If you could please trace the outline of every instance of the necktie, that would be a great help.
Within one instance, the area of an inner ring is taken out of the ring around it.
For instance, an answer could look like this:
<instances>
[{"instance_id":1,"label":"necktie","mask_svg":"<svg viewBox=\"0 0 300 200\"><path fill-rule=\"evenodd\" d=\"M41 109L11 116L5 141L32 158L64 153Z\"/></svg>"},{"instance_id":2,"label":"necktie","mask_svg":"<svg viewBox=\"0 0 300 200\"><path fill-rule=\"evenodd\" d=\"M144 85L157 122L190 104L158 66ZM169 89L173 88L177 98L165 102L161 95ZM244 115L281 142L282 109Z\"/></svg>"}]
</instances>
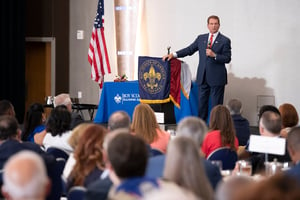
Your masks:
<instances>
[{"instance_id":1,"label":"necktie","mask_svg":"<svg viewBox=\"0 0 300 200\"><path fill-rule=\"evenodd\" d=\"M208 45L208 48L211 49L213 41L213 34L211 34Z\"/></svg>"}]
</instances>

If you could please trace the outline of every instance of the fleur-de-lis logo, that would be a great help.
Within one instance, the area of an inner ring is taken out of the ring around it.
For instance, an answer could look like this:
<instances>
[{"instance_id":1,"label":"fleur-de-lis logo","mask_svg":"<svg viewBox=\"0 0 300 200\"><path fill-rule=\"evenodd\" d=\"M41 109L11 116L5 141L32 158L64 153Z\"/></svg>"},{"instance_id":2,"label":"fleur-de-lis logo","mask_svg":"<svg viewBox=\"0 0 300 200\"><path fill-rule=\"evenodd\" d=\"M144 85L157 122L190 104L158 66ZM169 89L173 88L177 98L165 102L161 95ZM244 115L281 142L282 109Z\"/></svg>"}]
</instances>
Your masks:
<instances>
[{"instance_id":1,"label":"fleur-de-lis logo","mask_svg":"<svg viewBox=\"0 0 300 200\"><path fill-rule=\"evenodd\" d=\"M150 72L145 72L143 75L145 81L147 81L148 78L149 80L146 85L152 89L155 87L158 87L158 82L157 84L156 80L160 81L161 77L161 73L155 71L155 68L151 64L149 71Z\"/></svg>"}]
</instances>

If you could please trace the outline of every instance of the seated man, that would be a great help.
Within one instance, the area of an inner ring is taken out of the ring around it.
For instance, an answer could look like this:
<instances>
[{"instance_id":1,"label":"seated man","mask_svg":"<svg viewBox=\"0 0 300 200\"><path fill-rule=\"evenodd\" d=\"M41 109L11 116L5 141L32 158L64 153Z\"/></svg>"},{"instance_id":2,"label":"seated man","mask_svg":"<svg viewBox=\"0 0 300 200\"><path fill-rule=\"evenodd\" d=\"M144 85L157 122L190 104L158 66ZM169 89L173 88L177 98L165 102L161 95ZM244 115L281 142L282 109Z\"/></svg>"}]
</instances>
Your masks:
<instances>
[{"instance_id":1,"label":"seated man","mask_svg":"<svg viewBox=\"0 0 300 200\"><path fill-rule=\"evenodd\" d=\"M270 137L280 137L281 125L281 116L277 112L271 111L266 111L264 112L263 112L259 121L259 129L260 135ZM265 167L264 162L265 164L265 154L263 153L251 153L251 155L249 159L251 161L252 165L252 169L253 173L259 173L266 168ZM283 155L268 154L268 161L271 162L275 159L279 162L287 162L291 161L291 159L288 153L286 148L285 154ZM247 150L247 145L246 148Z\"/></svg>"},{"instance_id":2,"label":"seated man","mask_svg":"<svg viewBox=\"0 0 300 200\"><path fill-rule=\"evenodd\" d=\"M2 188L2 192L6 199L16 200L19 199L24 199L41 200L45 199L50 189L50 182L47 175L47 171L43 161L40 156L35 153L31 151L21 151L10 158L6 163L4 167L4 171L3 178L4 183Z\"/></svg>"},{"instance_id":3,"label":"seated man","mask_svg":"<svg viewBox=\"0 0 300 200\"><path fill-rule=\"evenodd\" d=\"M112 113L110 117L109 116L108 125L108 130L111 131L121 128L126 128L130 130L131 126L130 118L128 114L124 111L117 111L113 113Z\"/></svg>"},{"instance_id":4,"label":"seated man","mask_svg":"<svg viewBox=\"0 0 300 200\"><path fill-rule=\"evenodd\" d=\"M85 120L83 120L81 115L75 112L72 112L72 102L70 97L69 94L63 93L54 97L54 103L53 101L54 107L61 105L65 105L68 109L71 114L71 124L70 126L71 130L79 124L83 122Z\"/></svg>"},{"instance_id":5,"label":"seated man","mask_svg":"<svg viewBox=\"0 0 300 200\"><path fill-rule=\"evenodd\" d=\"M148 155L148 151L145 142L141 138L134 136L130 134L119 134L114 137L108 144L108 158L107 167L109 171L109 176L113 183L113 186L110 190L108 197L108 199L139 199L143 197L144 193L143 189L147 188L147 192L156 188L158 188L158 182L154 179L144 177L145 172L147 164Z\"/></svg>"},{"instance_id":6,"label":"seated man","mask_svg":"<svg viewBox=\"0 0 300 200\"><path fill-rule=\"evenodd\" d=\"M178 137L188 137L194 140L199 148L199 153L201 152L201 148L205 134L207 133L207 127L204 121L199 118L193 117L187 117L182 120L178 124L176 133ZM146 171L146 176L154 178L158 178L162 177L162 175L164 167L165 159L165 155L161 155L159 156L151 157L148 162L147 173ZM222 179L219 168L211 163L211 162L203 158L203 161L206 174L209 181L214 190L215 189L217 185Z\"/></svg>"},{"instance_id":7,"label":"seated man","mask_svg":"<svg viewBox=\"0 0 300 200\"><path fill-rule=\"evenodd\" d=\"M0 116L5 115L15 116L15 112L14 107L10 101L6 100L1 100L0 103Z\"/></svg>"},{"instance_id":8,"label":"seated man","mask_svg":"<svg viewBox=\"0 0 300 200\"><path fill-rule=\"evenodd\" d=\"M58 174L56 170L57 163L54 157L45 153L40 147L40 146L34 143L30 142L21 142L21 130L19 129L17 120L14 117L7 115L3 116L0 116L0 169L2 169L7 160L13 155L23 150L29 150L34 152L40 155L43 159L47 168L48 175L52 182L51 192L49 194L48 199L59 199L61 195L62 189L61 174Z\"/></svg>"},{"instance_id":9,"label":"seated man","mask_svg":"<svg viewBox=\"0 0 300 200\"><path fill-rule=\"evenodd\" d=\"M240 101L237 99L232 99L228 102L227 107L229 110L234 123L234 126L236 131L236 135L238 139L239 143L240 146L244 146L246 145L248 140L249 140L250 132L249 124L248 120L241 115L242 105L241 101Z\"/></svg>"}]
</instances>

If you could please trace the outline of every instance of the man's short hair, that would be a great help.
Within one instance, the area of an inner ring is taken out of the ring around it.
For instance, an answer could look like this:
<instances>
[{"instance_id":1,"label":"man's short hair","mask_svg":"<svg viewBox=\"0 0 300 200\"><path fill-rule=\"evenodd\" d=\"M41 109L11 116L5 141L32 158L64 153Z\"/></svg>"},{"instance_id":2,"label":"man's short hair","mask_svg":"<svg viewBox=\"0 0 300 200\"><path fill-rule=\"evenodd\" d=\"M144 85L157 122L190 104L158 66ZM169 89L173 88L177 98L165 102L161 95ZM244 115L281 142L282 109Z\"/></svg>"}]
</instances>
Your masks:
<instances>
[{"instance_id":1,"label":"man's short hair","mask_svg":"<svg viewBox=\"0 0 300 200\"><path fill-rule=\"evenodd\" d=\"M114 137L108 145L108 159L112 166L116 174L120 178L126 178L144 176L147 164L148 152L145 141L139 137L128 134L119 134Z\"/></svg>"},{"instance_id":2,"label":"man's short hair","mask_svg":"<svg viewBox=\"0 0 300 200\"><path fill-rule=\"evenodd\" d=\"M178 136L182 136L191 138L197 145L197 147L201 147L205 136L207 132L207 127L204 121L201 119L197 117L187 117L182 120L179 123L177 127L176 134Z\"/></svg>"},{"instance_id":3,"label":"man's short hair","mask_svg":"<svg viewBox=\"0 0 300 200\"><path fill-rule=\"evenodd\" d=\"M128 114L126 112L122 111L115 111L109 118L108 123L108 127L110 130L114 130L120 128L126 128L130 129L130 118Z\"/></svg>"},{"instance_id":4,"label":"man's short hair","mask_svg":"<svg viewBox=\"0 0 300 200\"><path fill-rule=\"evenodd\" d=\"M271 133L275 135L279 135L281 130L281 125L282 123L280 114L276 113L278 112L269 111L265 111L262 115L260 121L264 128Z\"/></svg>"},{"instance_id":5,"label":"man's short hair","mask_svg":"<svg viewBox=\"0 0 300 200\"><path fill-rule=\"evenodd\" d=\"M0 103L0 116L5 115L10 115L14 116L15 114L14 107L10 101L6 100L1 100Z\"/></svg>"},{"instance_id":6,"label":"man's short hair","mask_svg":"<svg viewBox=\"0 0 300 200\"><path fill-rule=\"evenodd\" d=\"M219 25L220 24L220 20L218 16L214 15L210 15L212 16L209 16L207 20L207 24L209 24L210 19L214 19L218 20Z\"/></svg>"},{"instance_id":7,"label":"man's short hair","mask_svg":"<svg viewBox=\"0 0 300 200\"><path fill-rule=\"evenodd\" d=\"M294 127L296 128L292 128L292 130L288 133L287 140L287 145L293 149L294 150L298 152L300 152L300 127Z\"/></svg>"},{"instance_id":8,"label":"man's short hair","mask_svg":"<svg viewBox=\"0 0 300 200\"><path fill-rule=\"evenodd\" d=\"M227 105L228 110L229 109L231 115L236 114L241 114L241 112L242 104L240 100L236 99L233 99L229 100L229 101Z\"/></svg>"},{"instance_id":9,"label":"man's short hair","mask_svg":"<svg viewBox=\"0 0 300 200\"><path fill-rule=\"evenodd\" d=\"M5 140L10 138L14 138L18 133L18 129L19 129L18 123L15 117L7 115L2 115L4 116L0 116L0 140Z\"/></svg>"},{"instance_id":10,"label":"man's short hair","mask_svg":"<svg viewBox=\"0 0 300 200\"><path fill-rule=\"evenodd\" d=\"M45 165L41 157L35 153L31 151L21 151L10 158L6 163L4 167L3 182L3 191L8 194L14 199L34 199L38 197L45 196L47 192L46 187L49 181Z\"/></svg>"}]
</instances>

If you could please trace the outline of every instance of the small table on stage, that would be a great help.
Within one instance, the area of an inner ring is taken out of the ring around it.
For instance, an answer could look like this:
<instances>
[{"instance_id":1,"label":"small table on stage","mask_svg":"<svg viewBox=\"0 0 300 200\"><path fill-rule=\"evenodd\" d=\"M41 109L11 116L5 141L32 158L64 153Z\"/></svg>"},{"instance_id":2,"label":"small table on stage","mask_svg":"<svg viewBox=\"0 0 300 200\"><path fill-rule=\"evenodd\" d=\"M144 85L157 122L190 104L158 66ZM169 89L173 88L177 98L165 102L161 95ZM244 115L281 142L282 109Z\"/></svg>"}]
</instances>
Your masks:
<instances>
[{"instance_id":1,"label":"small table on stage","mask_svg":"<svg viewBox=\"0 0 300 200\"><path fill-rule=\"evenodd\" d=\"M99 108L98 107L98 105L92 104L83 104L80 103L76 104L72 104L72 109L73 113L74 111L76 112L80 112L80 114L84 120L83 110L87 110L91 121L93 121L94 117L93 118L95 109ZM45 103L44 108L52 108L50 109L54 108L54 105L52 104L46 104Z\"/></svg>"},{"instance_id":2,"label":"small table on stage","mask_svg":"<svg viewBox=\"0 0 300 200\"><path fill-rule=\"evenodd\" d=\"M81 111L86 110L87 110L91 121L93 121L94 117L93 118L95 109L98 109L98 105L92 104L84 104L78 103L80 104L72 104L72 107L73 111L80 112L81 116L84 118L83 112Z\"/></svg>"}]
</instances>

